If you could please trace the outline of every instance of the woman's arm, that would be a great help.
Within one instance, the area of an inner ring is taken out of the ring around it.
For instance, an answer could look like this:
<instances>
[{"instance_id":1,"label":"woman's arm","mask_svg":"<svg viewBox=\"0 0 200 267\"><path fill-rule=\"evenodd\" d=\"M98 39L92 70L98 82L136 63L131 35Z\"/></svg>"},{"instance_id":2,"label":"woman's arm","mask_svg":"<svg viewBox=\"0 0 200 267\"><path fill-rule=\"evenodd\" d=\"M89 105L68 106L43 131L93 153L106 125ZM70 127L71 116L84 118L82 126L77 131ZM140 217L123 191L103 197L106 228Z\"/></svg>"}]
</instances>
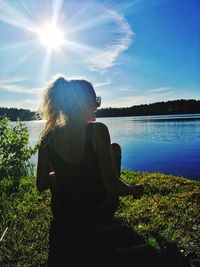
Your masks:
<instances>
[{"instance_id":1,"label":"woman's arm","mask_svg":"<svg viewBox=\"0 0 200 267\"><path fill-rule=\"evenodd\" d=\"M105 188L110 196L121 196L134 195L132 196L137 197L142 194L143 189L142 186L136 185L129 185L120 180L121 179L117 176L113 160L111 146L110 135L108 129L104 124L100 123L95 123L94 131L95 139L95 146L97 154L99 165Z\"/></svg>"},{"instance_id":2,"label":"woman's arm","mask_svg":"<svg viewBox=\"0 0 200 267\"><path fill-rule=\"evenodd\" d=\"M108 194L114 196L118 195L117 177L112 156L111 146L110 139L110 135L108 129L104 124L100 123L94 123L93 133L95 142L94 142L100 170L101 176L102 177L105 188Z\"/></svg>"},{"instance_id":3,"label":"woman's arm","mask_svg":"<svg viewBox=\"0 0 200 267\"><path fill-rule=\"evenodd\" d=\"M55 173L53 172L51 172L50 164L49 164L47 152L44 146L42 145L40 145L38 152L38 158L37 173L36 186L39 192L43 192L44 190L52 188L53 182L55 179Z\"/></svg>"}]
</instances>

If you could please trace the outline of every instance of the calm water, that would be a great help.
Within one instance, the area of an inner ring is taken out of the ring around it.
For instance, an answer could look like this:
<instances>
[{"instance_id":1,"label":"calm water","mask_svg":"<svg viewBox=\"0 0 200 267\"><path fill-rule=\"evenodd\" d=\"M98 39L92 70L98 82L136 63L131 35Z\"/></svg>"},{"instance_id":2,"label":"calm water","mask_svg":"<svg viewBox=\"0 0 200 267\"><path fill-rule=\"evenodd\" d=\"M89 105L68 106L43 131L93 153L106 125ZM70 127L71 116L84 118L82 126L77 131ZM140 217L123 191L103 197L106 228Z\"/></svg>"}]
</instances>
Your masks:
<instances>
[{"instance_id":1,"label":"calm water","mask_svg":"<svg viewBox=\"0 0 200 267\"><path fill-rule=\"evenodd\" d=\"M111 141L119 143L122 148L122 168L140 171L154 172L153 171L182 176L192 179L196 179L200 180L200 114L188 115L184 115L147 116L132 117L98 118L97 121L100 121L107 125L110 131ZM44 126L44 121L31 121L26 123L30 132L30 141L32 145L35 144L39 137L39 135ZM32 160L35 164L37 161L37 156L34 156Z\"/></svg>"}]
</instances>

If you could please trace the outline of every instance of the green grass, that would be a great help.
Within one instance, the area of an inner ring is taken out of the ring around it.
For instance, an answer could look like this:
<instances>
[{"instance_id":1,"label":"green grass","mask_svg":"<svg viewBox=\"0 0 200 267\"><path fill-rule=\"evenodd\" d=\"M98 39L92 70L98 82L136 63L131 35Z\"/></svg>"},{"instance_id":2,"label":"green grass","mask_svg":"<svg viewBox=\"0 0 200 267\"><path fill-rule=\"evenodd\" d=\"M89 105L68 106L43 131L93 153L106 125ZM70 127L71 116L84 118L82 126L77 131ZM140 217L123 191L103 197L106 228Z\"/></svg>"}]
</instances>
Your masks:
<instances>
[{"instance_id":1,"label":"green grass","mask_svg":"<svg viewBox=\"0 0 200 267\"><path fill-rule=\"evenodd\" d=\"M126 222L129 225L138 233L142 235L146 238L155 242L161 246L167 242L176 243L178 247L186 253L190 251L199 251L200 247L198 243L200 239L200 226L199 222L200 206L200 184L199 182L173 176L155 173L150 173L152 174L127 171L122 171L122 179L130 183L139 183L143 184L145 188L144 196L138 200L134 200L130 197L128 197L121 199L121 207L118 212L118 216L122 217Z\"/></svg>"},{"instance_id":2,"label":"green grass","mask_svg":"<svg viewBox=\"0 0 200 267\"><path fill-rule=\"evenodd\" d=\"M145 238L150 245L161 249L166 242L174 243L182 250L186 253L199 251L200 229L198 219L200 208L199 200L200 196L200 186L199 182L177 177L155 173L142 173L123 170L121 176L123 180L129 183L140 183L144 185L145 191L142 198L135 200L131 197L125 197L120 199L120 207L116 215L124 220L124 222ZM49 191L39 194L36 189L34 177L21 178L20 186L18 191L9 195L5 192L4 188L0 183L0 237L8 226L8 229L2 241L0 241L0 266L3 267L41 266L45 266L48 250L48 239L49 223L51 218L50 203L50 195Z\"/></svg>"},{"instance_id":3,"label":"green grass","mask_svg":"<svg viewBox=\"0 0 200 267\"><path fill-rule=\"evenodd\" d=\"M50 207L50 195L48 191L43 193L42 195L37 192L35 185L35 177L22 178L19 189L19 192L14 193L9 196L6 194L1 194L0 201L0 219L1 223L0 228L1 235L7 226L8 229L4 238L0 243L0 266L6 267L17 266L15 267L36 266L44 266L47 258L49 224L51 216Z\"/></svg>"}]
</instances>

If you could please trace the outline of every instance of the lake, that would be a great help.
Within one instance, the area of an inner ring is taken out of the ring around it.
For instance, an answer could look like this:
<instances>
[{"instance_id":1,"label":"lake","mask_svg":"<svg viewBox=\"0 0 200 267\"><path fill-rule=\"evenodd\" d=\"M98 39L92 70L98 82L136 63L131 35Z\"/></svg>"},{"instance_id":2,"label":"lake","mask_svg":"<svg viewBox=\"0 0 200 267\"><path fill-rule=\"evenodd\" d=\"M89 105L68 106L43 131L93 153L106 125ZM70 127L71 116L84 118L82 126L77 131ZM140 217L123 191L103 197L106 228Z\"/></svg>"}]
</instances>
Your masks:
<instances>
[{"instance_id":1,"label":"lake","mask_svg":"<svg viewBox=\"0 0 200 267\"><path fill-rule=\"evenodd\" d=\"M178 176L182 176L191 179L200 180L200 114L185 114L183 115L170 115L148 116L127 117L97 118L97 121L103 122L109 128L112 142L116 142L120 144L122 148L122 168L138 171L153 172L159 172L167 174L172 174ZM30 134L30 141L31 145L35 145L44 126L45 121L30 121L25 123L27 124ZM35 164L37 161L37 154L31 159Z\"/></svg>"}]
</instances>

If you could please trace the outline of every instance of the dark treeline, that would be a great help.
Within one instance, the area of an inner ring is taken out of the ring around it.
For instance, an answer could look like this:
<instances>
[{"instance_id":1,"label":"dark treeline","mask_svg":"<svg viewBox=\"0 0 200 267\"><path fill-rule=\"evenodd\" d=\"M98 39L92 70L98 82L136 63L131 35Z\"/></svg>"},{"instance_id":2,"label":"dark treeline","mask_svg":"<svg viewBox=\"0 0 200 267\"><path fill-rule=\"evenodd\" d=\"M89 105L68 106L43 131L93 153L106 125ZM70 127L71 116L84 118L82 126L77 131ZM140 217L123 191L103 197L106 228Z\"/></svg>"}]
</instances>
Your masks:
<instances>
[{"instance_id":1,"label":"dark treeline","mask_svg":"<svg viewBox=\"0 0 200 267\"><path fill-rule=\"evenodd\" d=\"M0 107L0 119L6 117L13 121L17 121L18 119L22 121L30 120L34 120L35 118L35 112L27 109L8 108L4 108Z\"/></svg>"},{"instance_id":2,"label":"dark treeline","mask_svg":"<svg viewBox=\"0 0 200 267\"><path fill-rule=\"evenodd\" d=\"M182 100L177 100L164 102L160 102L149 104L136 105L131 107L121 108L106 108L97 110L96 115L98 117L108 117L129 116L134 116L155 115L160 115L181 114L185 114L200 113L200 100L184 100L180 99Z\"/></svg>"},{"instance_id":3,"label":"dark treeline","mask_svg":"<svg viewBox=\"0 0 200 267\"><path fill-rule=\"evenodd\" d=\"M98 109L96 113L96 117L108 117L133 116L156 115L160 115L181 114L185 114L200 113L200 100L173 100L175 101L160 102L149 104L136 105L131 107L121 108L108 108ZM0 119L7 116L10 120L15 121L18 119L23 121L28 120L33 120L37 118L35 116L36 112L25 109L9 108L0 108Z\"/></svg>"}]
</instances>

